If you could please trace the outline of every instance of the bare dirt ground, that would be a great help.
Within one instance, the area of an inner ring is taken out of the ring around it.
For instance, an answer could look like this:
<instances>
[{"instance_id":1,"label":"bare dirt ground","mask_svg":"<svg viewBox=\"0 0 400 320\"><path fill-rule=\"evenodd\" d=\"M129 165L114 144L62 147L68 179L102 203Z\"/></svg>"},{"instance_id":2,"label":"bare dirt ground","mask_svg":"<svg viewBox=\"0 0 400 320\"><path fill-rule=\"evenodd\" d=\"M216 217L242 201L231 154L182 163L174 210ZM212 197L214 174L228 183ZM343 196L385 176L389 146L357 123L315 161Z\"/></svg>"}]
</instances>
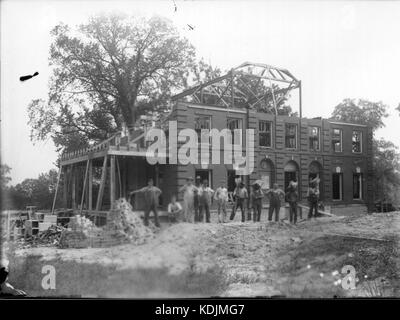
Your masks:
<instances>
[{"instance_id":1,"label":"bare dirt ground","mask_svg":"<svg viewBox=\"0 0 400 320\"><path fill-rule=\"evenodd\" d=\"M9 282L35 296L62 295L114 297L168 297L209 296L252 297L256 296L315 297L384 296L400 296L399 271L400 264L398 240L400 228L400 212L369 214L357 217L322 217L312 221L304 220L294 226L284 222L231 222L224 224L192 224L184 223L164 225L154 238L142 245L127 244L109 248L67 249L44 247L10 250L13 254L10 265L15 269ZM41 265L54 264L57 272L57 290L42 290L41 285ZM355 290L345 290L338 281L345 276L341 271L344 265L353 265L356 271L357 282Z\"/></svg>"}]
</instances>

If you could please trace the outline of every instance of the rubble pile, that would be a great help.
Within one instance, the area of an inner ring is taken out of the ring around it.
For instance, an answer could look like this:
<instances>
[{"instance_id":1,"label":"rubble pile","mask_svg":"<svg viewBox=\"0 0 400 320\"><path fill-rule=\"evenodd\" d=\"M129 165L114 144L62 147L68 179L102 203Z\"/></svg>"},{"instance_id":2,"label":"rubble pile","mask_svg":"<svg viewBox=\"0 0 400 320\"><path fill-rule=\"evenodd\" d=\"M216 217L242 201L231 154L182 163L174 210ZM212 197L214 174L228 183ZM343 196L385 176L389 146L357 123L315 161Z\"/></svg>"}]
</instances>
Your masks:
<instances>
[{"instance_id":1,"label":"rubble pile","mask_svg":"<svg viewBox=\"0 0 400 320\"><path fill-rule=\"evenodd\" d=\"M89 247L89 240L88 238L82 231L64 230L61 235L59 243L59 247L62 248L85 248Z\"/></svg>"},{"instance_id":2,"label":"rubble pile","mask_svg":"<svg viewBox=\"0 0 400 320\"><path fill-rule=\"evenodd\" d=\"M60 226L52 225L45 231L40 234L39 238L39 242L42 244L54 245L58 245L60 241L61 235L65 228Z\"/></svg>"},{"instance_id":3,"label":"rubble pile","mask_svg":"<svg viewBox=\"0 0 400 320\"><path fill-rule=\"evenodd\" d=\"M68 224L68 228L72 230L73 231L78 231L82 232L86 235L88 236L91 230L92 232L93 228L97 228L90 219L86 218L85 216L77 215L71 218L70 217L70 222Z\"/></svg>"},{"instance_id":4,"label":"rubble pile","mask_svg":"<svg viewBox=\"0 0 400 320\"><path fill-rule=\"evenodd\" d=\"M147 239L154 237L155 227L151 222L149 227L145 226L138 212L134 212L131 205L124 198L118 199L115 204L115 209L110 211L108 218L107 224L105 228L108 230L115 230L122 231L127 237L131 243L137 244L141 244L145 243Z\"/></svg>"},{"instance_id":5,"label":"rubble pile","mask_svg":"<svg viewBox=\"0 0 400 320\"><path fill-rule=\"evenodd\" d=\"M97 227L87 218L78 215L71 219L68 230L63 231L59 244L60 248L109 247L125 243L142 244L148 239L154 237L154 226L146 227L141 218L137 212L132 211L132 207L125 199L121 198L115 202L115 209L110 210L107 216L107 222L105 226L101 228Z\"/></svg>"}]
</instances>

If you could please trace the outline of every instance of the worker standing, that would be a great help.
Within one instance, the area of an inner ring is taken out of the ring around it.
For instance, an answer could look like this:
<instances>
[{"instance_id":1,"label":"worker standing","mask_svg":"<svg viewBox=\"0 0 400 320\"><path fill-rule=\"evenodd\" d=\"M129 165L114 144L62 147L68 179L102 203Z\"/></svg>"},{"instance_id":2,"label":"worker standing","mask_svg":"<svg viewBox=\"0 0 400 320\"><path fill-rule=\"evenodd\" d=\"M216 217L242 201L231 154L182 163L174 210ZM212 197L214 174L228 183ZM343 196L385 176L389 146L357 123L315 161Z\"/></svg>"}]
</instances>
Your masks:
<instances>
[{"instance_id":1,"label":"worker standing","mask_svg":"<svg viewBox=\"0 0 400 320\"><path fill-rule=\"evenodd\" d=\"M187 181L185 185L180 188L179 192L183 192L184 205L185 221L191 223L193 223L194 217L194 199L195 191L197 191L197 188L192 184L193 180L193 177L189 177L185 180Z\"/></svg>"},{"instance_id":2,"label":"worker standing","mask_svg":"<svg viewBox=\"0 0 400 320\"><path fill-rule=\"evenodd\" d=\"M244 204L246 199L248 199L248 193L243 182L240 182L238 186L235 189L233 194L235 198L235 203L229 220L233 220L235 216L236 212L236 211L239 207L241 209L242 217L242 222L245 222L245 209Z\"/></svg>"},{"instance_id":3,"label":"worker standing","mask_svg":"<svg viewBox=\"0 0 400 320\"><path fill-rule=\"evenodd\" d=\"M268 220L272 222L272 217L275 210L275 221L278 222L279 220L279 213L281 205L281 198L284 198L285 194L283 190L279 188L278 184L274 182L273 189L268 190L266 193L269 197L270 201L269 205Z\"/></svg>"},{"instance_id":4,"label":"worker standing","mask_svg":"<svg viewBox=\"0 0 400 320\"><path fill-rule=\"evenodd\" d=\"M310 209L309 208L308 219L310 219L313 217L316 218L318 214L318 208L319 190L317 185L318 184L314 181L310 183L307 193L307 197ZM314 214L313 216L313 212L314 210Z\"/></svg>"},{"instance_id":5,"label":"worker standing","mask_svg":"<svg viewBox=\"0 0 400 320\"><path fill-rule=\"evenodd\" d=\"M204 218L203 214L203 210L205 211L206 217L206 223L210 223L210 209L212 197L213 193L214 195L214 190L209 187L208 184L208 180L204 180L202 185L201 187L201 191L199 197L199 221L202 222Z\"/></svg>"},{"instance_id":6,"label":"worker standing","mask_svg":"<svg viewBox=\"0 0 400 320\"><path fill-rule=\"evenodd\" d=\"M290 223L296 224L297 222L297 205L298 199L297 182L293 181L290 181L287 190L286 196L290 207L289 210L289 217Z\"/></svg>"},{"instance_id":7,"label":"worker standing","mask_svg":"<svg viewBox=\"0 0 400 320\"><path fill-rule=\"evenodd\" d=\"M147 227L149 223L149 215L152 210L154 214L154 218L156 227L160 227L159 219L158 218L158 214L159 196L160 196L162 192L160 189L153 185L153 180L151 177L148 181L148 186L134 191L130 192L130 195L138 193L142 193L144 195L145 203L144 223Z\"/></svg>"},{"instance_id":8,"label":"worker standing","mask_svg":"<svg viewBox=\"0 0 400 320\"><path fill-rule=\"evenodd\" d=\"M201 177L199 176L197 176L195 180L195 184L194 195L193 206L194 204L194 221L196 222L198 222L203 219L200 218L200 206L201 206L200 202L200 198L202 190Z\"/></svg>"},{"instance_id":9,"label":"worker standing","mask_svg":"<svg viewBox=\"0 0 400 320\"><path fill-rule=\"evenodd\" d=\"M227 214L226 208L228 201L229 197L228 196L228 191L225 185L224 181L221 181L220 185L217 189L214 195L214 199L217 201L218 209L218 222L220 223L224 223L226 222ZM221 216L221 210L222 212L222 219Z\"/></svg>"},{"instance_id":10,"label":"worker standing","mask_svg":"<svg viewBox=\"0 0 400 320\"><path fill-rule=\"evenodd\" d=\"M260 222L262 207L262 200L264 196L263 191L262 193L261 186L257 183L256 183L252 185L253 189L251 195L251 200L253 212L253 221L256 222Z\"/></svg>"}]
</instances>

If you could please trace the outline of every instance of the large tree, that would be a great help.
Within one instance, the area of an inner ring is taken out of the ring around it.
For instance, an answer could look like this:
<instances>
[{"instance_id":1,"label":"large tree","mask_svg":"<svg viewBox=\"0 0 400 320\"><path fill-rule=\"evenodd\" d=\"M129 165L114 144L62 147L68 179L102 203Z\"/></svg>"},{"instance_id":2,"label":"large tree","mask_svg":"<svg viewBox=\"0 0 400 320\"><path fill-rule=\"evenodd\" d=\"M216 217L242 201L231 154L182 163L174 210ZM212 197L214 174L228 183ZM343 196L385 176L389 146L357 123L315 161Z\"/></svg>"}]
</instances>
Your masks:
<instances>
[{"instance_id":1,"label":"large tree","mask_svg":"<svg viewBox=\"0 0 400 320\"><path fill-rule=\"evenodd\" d=\"M356 103L356 100L347 98L337 105L334 110L332 114L332 118L336 120L353 122L354 123L367 124L371 126L375 130L384 127L384 118L389 117L387 112L388 106L382 103L381 101L377 102L373 102L363 99L359 99Z\"/></svg>"},{"instance_id":2,"label":"large tree","mask_svg":"<svg viewBox=\"0 0 400 320\"><path fill-rule=\"evenodd\" d=\"M116 15L106 16L102 15L91 18L88 23L81 25L75 30L64 24L57 25L52 31L53 40L50 50L50 64L53 68L53 74L50 81L49 95L47 100L33 100L29 106L29 120L32 130L32 139L45 139L51 136L57 148L66 147L66 150L86 146L92 142L104 139L112 133L120 130L124 122L128 126L134 125L139 116L150 110L155 111L166 107L168 97L177 90L185 87L187 70L193 70L195 53L193 46L186 39L181 37L177 30L169 20L159 17L154 17L149 19Z\"/></svg>"},{"instance_id":3,"label":"large tree","mask_svg":"<svg viewBox=\"0 0 400 320\"><path fill-rule=\"evenodd\" d=\"M374 198L381 201L399 203L400 181L400 156L398 153L398 147L391 142L384 139L373 139L373 144L374 194ZM370 125L374 130L385 127L384 120L388 115L387 110L387 106L381 102L371 102L360 98L356 104L355 99L344 99L341 103L336 106L332 114L332 118L337 120Z\"/></svg>"},{"instance_id":4,"label":"large tree","mask_svg":"<svg viewBox=\"0 0 400 320\"><path fill-rule=\"evenodd\" d=\"M2 209L25 209L29 205L37 206L38 209L51 209L57 181L57 170L51 169L46 173L41 173L37 179L28 178L19 183L14 186L7 186L2 189ZM62 199L58 197L57 199L59 203ZM62 185L58 186L62 189ZM58 193L62 195L62 191Z\"/></svg>"}]
</instances>

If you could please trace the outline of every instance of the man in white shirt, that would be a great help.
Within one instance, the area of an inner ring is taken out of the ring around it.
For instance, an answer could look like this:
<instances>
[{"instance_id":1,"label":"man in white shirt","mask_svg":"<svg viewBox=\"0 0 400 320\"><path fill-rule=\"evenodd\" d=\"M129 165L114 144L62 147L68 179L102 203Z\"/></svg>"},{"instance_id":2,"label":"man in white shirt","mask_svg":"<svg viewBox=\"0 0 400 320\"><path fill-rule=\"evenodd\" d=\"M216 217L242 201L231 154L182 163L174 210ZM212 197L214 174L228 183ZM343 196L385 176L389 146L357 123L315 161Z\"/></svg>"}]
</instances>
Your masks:
<instances>
[{"instance_id":1,"label":"man in white shirt","mask_svg":"<svg viewBox=\"0 0 400 320\"><path fill-rule=\"evenodd\" d=\"M194 199L195 191L197 191L197 189L193 184L193 178L188 176L187 181L187 182L184 186L180 188L179 192L183 192L184 206L185 221L188 222L193 223L194 213Z\"/></svg>"},{"instance_id":2,"label":"man in white shirt","mask_svg":"<svg viewBox=\"0 0 400 320\"><path fill-rule=\"evenodd\" d=\"M169 203L168 207L168 211L170 222L175 221L175 222L180 220L180 217L182 213L182 207L180 203L176 201L176 196L172 196L171 199L171 203Z\"/></svg>"},{"instance_id":3,"label":"man in white shirt","mask_svg":"<svg viewBox=\"0 0 400 320\"><path fill-rule=\"evenodd\" d=\"M221 223L221 222L225 223L226 221L227 214L226 210L226 206L228 202L229 197L228 196L228 191L223 180L222 182L221 180L220 184L215 193L214 198L217 202L218 206L218 222ZM221 210L222 212L222 220L221 217Z\"/></svg>"}]
</instances>

